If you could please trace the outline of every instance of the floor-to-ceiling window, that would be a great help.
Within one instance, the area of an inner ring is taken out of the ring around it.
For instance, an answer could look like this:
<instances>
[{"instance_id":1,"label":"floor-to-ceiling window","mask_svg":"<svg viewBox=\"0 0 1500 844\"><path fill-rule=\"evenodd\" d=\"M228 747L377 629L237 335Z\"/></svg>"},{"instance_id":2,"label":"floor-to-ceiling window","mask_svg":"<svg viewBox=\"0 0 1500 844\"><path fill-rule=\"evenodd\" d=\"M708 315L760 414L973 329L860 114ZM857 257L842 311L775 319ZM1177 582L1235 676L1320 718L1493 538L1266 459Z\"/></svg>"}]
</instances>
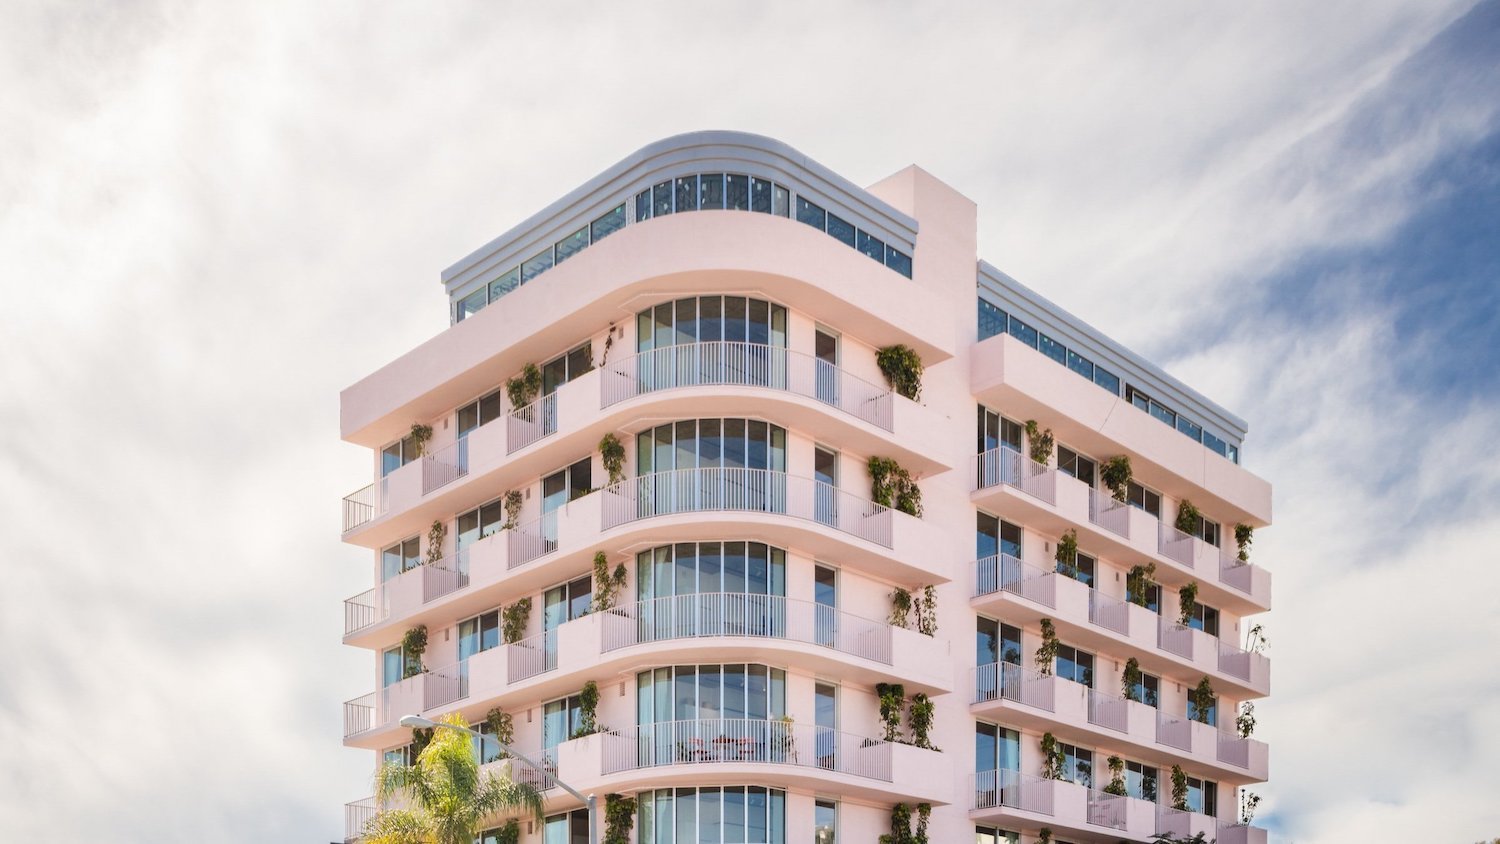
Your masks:
<instances>
[{"instance_id":1,"label":"floor-to-ceiling window","mask_svg":"<svg viewBox=\"0 0 1500 844\"><path fill-rule=\"evenodd\" d=\"M1002 792L1018 785L1020 765L1020 735L1018 731L979 721L975 726L975 767L976 805L983 807L992 807L1002 804Z\"/></svg>"},{"instance_id":2,"label":"floor-to-ceiling window","mask_svg":"<svg viewBox=\"0 0 1500 844\"><path fill-rule=\"evenodd\" d=\"M715 787L646 790L638 794L637 844L706 844L711 841L726 844L786 844L785 815L785 792L758 786L725 786Z\"/></svg>"},{"instance_id":3,"label":"floor-to-ceiling window","mask_svg":"<svg viewBox=\"0 0 1500 844\"><path fill-rule=\"evenodd\" d=\"M418 537L412 537L382 550L382 580L388 580L400 574L415 568L421 564Z\"/></svg>"},{"instance_id":4,"label":"floor-to-ceiling window","mask_svg":"<svg viewBox=\"0 0 1500 844\"><path fill-rule=\"evenodd\" d=\"M745 510L784 512L786 505L785 477L786 463L786 431L761 420L727 418L687 420L657 426L637 435L637 472L647 480L640 481L638 506L644 514L720 510Z\"/></svg>"}]
</instances>

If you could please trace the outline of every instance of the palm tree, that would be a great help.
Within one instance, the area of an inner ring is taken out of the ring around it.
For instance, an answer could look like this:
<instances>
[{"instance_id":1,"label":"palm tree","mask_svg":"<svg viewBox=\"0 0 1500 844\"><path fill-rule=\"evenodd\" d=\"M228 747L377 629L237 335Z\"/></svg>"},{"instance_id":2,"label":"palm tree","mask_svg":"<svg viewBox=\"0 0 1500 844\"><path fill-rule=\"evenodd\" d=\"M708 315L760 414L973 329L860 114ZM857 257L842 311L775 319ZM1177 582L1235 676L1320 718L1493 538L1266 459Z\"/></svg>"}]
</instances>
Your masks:
<instances>
[{"instance_id":1,"label":"palm tree","mask_svg":"<svg viewBox=\"0 0 1500 844\"><path fill-rule=\"evenodd\" d=\"M382 805L399 792L409 799L409 808L391 808L378 814L365 826L364 839L367 844L471 844L482 829L484 819L501 811L520 809L540 822L543 818L543 796L532 786L481 772L469 735L462 732L439 727L413 764L384 763L376 774L376 797ZM468 726L460 714L454 713L439 720L443 723L461 727Z\"/></svg>"}]
</instances>

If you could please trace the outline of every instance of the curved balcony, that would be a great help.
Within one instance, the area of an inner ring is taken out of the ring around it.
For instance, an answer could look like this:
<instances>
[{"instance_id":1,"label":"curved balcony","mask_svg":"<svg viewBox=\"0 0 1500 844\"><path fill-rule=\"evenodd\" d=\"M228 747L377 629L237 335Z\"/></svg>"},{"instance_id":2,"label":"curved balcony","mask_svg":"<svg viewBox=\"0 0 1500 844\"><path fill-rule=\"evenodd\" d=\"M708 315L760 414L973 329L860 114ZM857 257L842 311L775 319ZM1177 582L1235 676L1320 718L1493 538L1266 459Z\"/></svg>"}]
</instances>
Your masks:
<instances>
[{"instance_id":1,"label":"curved balcony","mask_svg":"<svg viewBox=\"0 0 1500 844\"><path fill-rule=\"evenodd\" d=\"M994 614L1020 625L1037 625L1043 617L1055 621L1059 637L1077 646L1111 654L1137 656L1143 670L1193 686L1201 675L1210 675L1215 687L1245 698L1268 696L1270 687L1270 662L1263 654L1247 651L1203 631L1177 624L1146 608L1103 593L1066 575L1030 566L1009 555L998 555L971 562L971 605L978 611Z\"/></svg>"},{"instance_id":2,"label":"curved balcony","mask_svg":"<svg viewBox=\"0 0 1500 844\"><path fill-rule=\"evenodd\" d=\"M507 378L529 361L537 360L637 309L642 296L669 298L690 293L741 292L752 289L782 302L796 302L801 310L877 347L900 343L913 347L929 366L952 357L957 346L949 305L930 291L802 223L773 215L704 212L673 216L622 229L547 272L547 284L525 285L344 390L341 396L341 433L344 440L375 449L402 435L415 419L433 419Z\"/></svg>"},{"instance_id":3,"label":"curved balcony","mask_svg":"<svg viewBox=\"0 0 1500 844\"><path fill-rule=\"evenodd\" d=\"M937 412L812 357L782 348L750 343L708 342L673 346L609 362L559 387L556 391L433 450L344 499L344 540L374 549L409 535L432 521L472 507L556 467L560 461L593 451L604 434L619 431L641 418L693 418L701 416L746 416L766 418L822 441L835 442L858 453L888 455L919 475L950 470L950 459L931 433L946 424Z\"/></svg>"},{"instance_id":4,"label":"curved balcony","mask_svg":"<svg viewBox=\"0 0 1500 844\"><path fill-rule=\"evenodd\" d=\"M1033 461L1011 448L1004 446L976 455L971 479L972 501L989 511L1053 536L1075 528L1081 546L1118 564L1131 565L1140 562L1157 562L1159 581L1171 588L1197 579L1202 601L1246 615L1271 609L1271 574L1262 567L1240 562L1232 553L1179 531L1141 509L1121 502L1055 469Z\"/></svg>"}]
</instances>

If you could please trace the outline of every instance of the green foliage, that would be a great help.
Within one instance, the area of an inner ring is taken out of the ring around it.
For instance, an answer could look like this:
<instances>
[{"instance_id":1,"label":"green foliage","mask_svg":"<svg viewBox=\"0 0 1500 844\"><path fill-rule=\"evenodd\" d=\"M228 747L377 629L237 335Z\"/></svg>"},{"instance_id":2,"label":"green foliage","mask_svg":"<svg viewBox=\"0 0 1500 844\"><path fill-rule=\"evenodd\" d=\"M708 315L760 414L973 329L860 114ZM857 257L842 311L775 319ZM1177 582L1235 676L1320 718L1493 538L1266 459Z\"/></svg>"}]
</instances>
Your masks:
<instances>
[{"instance_id":1,"label":"green foliage","mask_svg":"<svg viewBox=\"0 0 1500 844\"><path fill-rule=\"evenodd\" d=\"M908 346L899 344L878 349L876 357L877 365L892 389L899 394L913 401L919 400L922 385L923 365L917 353Z\"/></svg>"},{"instance_id":2,"label":"green foliage","mask_svg":"<svg viewBox=\"0 0 1500 844\"><path fill-rule=\"evenodd\" d=\"M928 831L931 817L932 807L930 803L922 803L917 805L917 819L915 831L913 838L913 844L929 844Z\"/></svg>"},{"instance_id":3,"label":"green foliage","mask_svg":"<svg viewBox=\"0 0 1500 844\"><path fill-rule=\"evenodd\" d=\"M938 619L936 610L935 587L929 584L923 590L920 597L913 600L912 605L916 613L916 626L917 632L930 637L934 636L938 628Z\"/></svg>"},{"instance_id":4,"label":"green foliage","mask_svg":"<svg viewBox=\"0 0 1500 844\"><path fill-rule=\"evenodd\" d=\"M914 517L921 517L923 512L920 488L909 472L890 458L870 457L867 466L871 479L871 498L875 503L898 510Z\"/></svg>"},{"instance_id":5,"label":"green foliage","mask_svg":"<svg viewBox=\"0 0 1500 844\"><path fill-rule=\"evenodd\" d=\"M1126 587L1127 600L1142 607L1148 607L1151 589L1155 586L1154 575L1156 568L1155 563L1151 562L1143 566L1139 565L1133 566L1127 574Z\"/></svg>"},{"instance_id":6,"label":"green foliage","mask_svg":"<svg viewBox=\"0 0 1500 844\"><path fill-rule=\"evenodd\" d=\"M498 844L520 844L521 834L519 822L515 819L510 819L500 827L486 832L486 842L492 839Z\"/></svg>"},{"instance_id":7,"label":"green foliage","mask_svg":"<svg viewBox=\"0 0 1500 844\"><path fill-rule=\"evenodd\" d=\"M542 377L539 368L533 363L527 363L518 375L507 380L506 385L507 395L514 411L530 405L536 398L542 388Z\"/></svg>"},{"instance_id":8,"label":"green foliage","mask_svg":"<svg viewBox=\"0 0 1500 844\"><path fill-rule=\"evenodd\" d=\"M436 728L414 728L412 731L411 752L414 759L431 743Z\"/></svg>"},{"instance_id":9,"label":"green foliage","mask_svg":"<svg viewBox=\"0 0 1500 844\"><path fill-rule=\"evenodd\" d=\"M1179 503L1178 511L1175 523L1175 528L1185 534L1196 535L1202 520L1201 513L1190 500L1184 498Z\"/></svg>"},{"instance_id":10,"label":"green foliage","mask_svg":"<svg viewBox=\"0 0 1500 844\"><path fill-rule=\"evenodd\" d=\"M1070 577L1076 579L1079 573L1077 564L1078 548L1076 529L1070 529L1063 533L1057 545L1055 556L1056 562L1062 566L1063 573Z\"/></svg>"},{"instance_id":11,"label":"green foliage","mask_svg":"<svg viewBox=\"0 0 1500 844\"><path fill-rule=\"evenodd\" d=\"M1169 833L1160 833L1153 835L1151 840L1163 844L1214 844L1214 841L1207 839L1205 832L1201 831L1191 836L1174 836Z\"/></svg>"},{"instance_id":12,"label":"green foliage","mask_svg":"<svg viewBox=\"0 0 1500 844\"><path fill-rule=\"evenodd\" d=\"M506 518L502 528L507 530L516 528L523 503L523 497L521 491L517 490L506 491L504 498L504 507Z\"/></svg>"},{"instance_id":13,"label":"green foliage","mask_svg":"<svg viewBox=\"0 0 1500 844\"><path fill-rule=\"evenodd\" d=\"M1241 703L1239 712L1235 720L1237 734L1242 738L1248 739L1253 733L1257 720L1254 714L1255 707L1253 702L1246 701Z\"/></svg>"},{"instance_id":14,"label":"green foliage","mask_svg":"<svg viewBox=\"0 0 1500 844\"><path fill-rule=\"evenodd\" d=\"M439 520L434 520L427 534L428 545L427 550L427 565L433 565L441 561L443 557L443 546L447 531L445 524Z\"/></svg>"},{"instance_id":15,"label":"green foliage","mask_svg":"<svg viewBox=\"0 0 1500 844\"><path fill-rule=\"evenodd\" d=\"M614 433L606 433L599 442L599 448L604 468L608 476L608 484L612 486L622 482L625 477L624 467L626 455L625 449L618 438Z\"/></svg>"},{"instance_id":16,"label":"green foliage","mask_svg":"<svg viewBox=\"0 0 1500 844\"><path fill-rule=\"evenodd\" d=\"M580 691L580 727L572 734L571 738L577 739L602 731L597 720L597 709L600 698L599 690L596 682L591 680L585 683Z\"/></svg>"},{"instance_id":17,"label":"green foliage","mask_svg":"<svg viewBox=\"0 0 1500 844\"><path fill-rule=\"evenodd\" d=\"M1187 798L1188 792L1187 777L1183 769L1178 765L1173 765L1171 771L1171 796L1173 808L1182 811L1187 811Z\"/></svg>"},{"instance_id":18,"label":"green foliage","mask_svg":"<svg viewBox=\"0 0 1500 844\"><path fill-rule=\"evenodd\" d=\"M1196 687L1189 691L1189 698L1195 709L1195 720L1204 724L1208 724L1208 712L1216 703L1214 691L1210 680L1205 674Z\"/></svg>"},{"instance_id":19,"label":"green foliage","mask_svg":"<svg viewBox=\"0 0 1500 844\"><path fill-rule=\"evenodd\" d=\"M909 630L909 617L912 606L912 595L908 590L898 587L891 594L892 605L889 619L890 625Z\"/></svg>"},{"instance_id":20,"label":"green foliage","mask_svg":"<svg viewBox=\"0 0 1500 844\"><path fill-rule=\"evenodd\" d=\"M1241 806L1240 819L1241 823L1248 826L1253 822L1255 814L1261 801L1261 796L1255 793L1247 791L1241 791ZM1500 839L1496 839L1496 844L1500 844Z\"/></svg>"},{"instance_id":21,"label":"green foliage","mask_svg":"<svg viewBox=\"0 0 1500 844\"><path fill-rule=\"evenodd\" d=\"M890 832L879 837L880 844L915 844L911 828L911 812L910 807L903 803L897 803L892 807L890 819Z\"/></svg>"},{"instance_id":22,"label":"green foliage","mask_svg":"<svg viewBox=\"0 0 1500 844\"><path fill-rule=\"evenodd\" d=\"M505 643L510 644L518 642L523 638L529 621L529 617L532 607L532 601L530 597L523 597L502 610L502 636Z\"/></svg>"},{"instance_id":23,"label":"green foliage","mask_svg":"<svg viewBox=\"0 0 1500 844\"><path fill-rule=\"evenodd\" d=\"M1124 797L1127 793L1124 777L1124 762L1121 757L1113 755L1108 758L1107 763L1111 776L1110 782L1103 789L1105 793Z\"/></svg>"},{"instance_id":24,"label":"green foliage","mask_svg":"<svg viewBox=\"0 0 1500 844\"><path fill-rule=\"evenodd\" d=\"M1060 643L1056 635L1054 625L1050 618L1042 618L1040 623L1042 643L1037 649L1034 656L1034 664L1038 673L1044 676L1051 676L1053 672L1053 666Z\"/></svg>"},{"instance_id":25,"label":"green foliage","mask_svg":"<svg viewBox=\"0 0 1500 844\"><path fill-rule=\"evenodd\" d=\"M605 799L605 820L602 840L602 844L629 844L637 807L637 799L619 794L606 794Z\"/></svg>"},{"instance_id":26,"label":"green foliage","mask_svg":"<svg viewBox=\"0 0 1500 844\"><path fill-rule=\"evenodd\" d=\"M423 672L424 668L422 660L428 641L426 625L419 625L407 630L403 636L402 643L402 651L404 656L403 679L412 677Z\"/></svg>"},{"instance_id":27,"label":"green foliage","mask_svg":"<svg viewBox=\"0 0 1500 844\"><path fill-rule=\"evenodd\" d=\"M888 742L899 742L902 715L905 708L904 684L877 683L876 689L879 700L879 716L884 725L884 740Z\"/></svg>"},{"instance_id":28,"label":"green foliage","mask_svg":"<svg viewBox=\"0 0 1500 844\"><path fill-rule=\"evenodd\" d=\"M940 750L931 743L929 734L934 722L935 710L935 705L925 693L918 693L912 696L909 712L909 721L912 739L911 743L918 748L933 750Z\"/></svg>"},{"instance_id":29,"label":"green foliage","mask_svg":"<svg viewBox=\"0 0 1500 844\"><path fill-rule=\"evenodd\" d=\"M1254 528L1248 524L1240 523L1235 525L1234 532L1235 538L1238 548L1238 559L1244 562L1249 562L1249 549L1253 541Z\"/></svg>"},{"instance_id":30,"label":"green foliage","mask_svg":"<svg viewBox=\"0 0 1500 844\"><path fill-rule=\"evenodd\" d=\"M510 746L514 740L514 730L513 717L498 707L494 707L487 712L485 722L494 738L502 745Z\"/></svg>"},{"instance_id":31,"label":"green foliage","mask_svg":"<svg viewBox=\"0 0 1500 844\"><path fill-rule=\"evenodd\" d=\"M1140 668L1137 658L1131 656L1126 662L1122 674L1122 695L1125 699L1137 702L1143 702L1140 700L1139 687L1143 680L1143 673Z\"/></svg>"},{"instance_id":32,"label":"green foliage","mask_svg":"<svg viewBox=\"0 0 1500 844\"><path fill-rule=\"evenodd\" d=\"M1048 827L1042 827L1039 831L1036 844L1052 844L1052 830Z\"/></svg>"},{"instance_id":33,"label":"green foliage","mask_svg":"<svg viewBox=\"0 0 1500 844\"><path fill-rule=\"evenodd\" d=\"M398 794L405 797L408 808L380 811L363 830L366 844L470 844L481 830L484 819L495 814L518 809L539 822L543 819L543 797L534 788L488 773L482 775L468 733L453 729L438 729L411 765L387 762L376 774L376 793L379 804L386 805ZM444 716L442 723L461 728L468 726L460 714Z\"/></svg>"},{"instance_id":34,"label":"green foliage","mask_svg":"<svg viewBox=\"0 0 1500 844\"><path fill-rule=\"evenodd\" d=\"M1050 428L1041 430L1035 420L1026 420L1025 426L1030 458L1034 463L1045 464L1049 461L1053 452L1055 440Z\"/></svg>"},{"instance_id":35,"label":"green foliage","mask_svg":"<svg viewBox=\"0 0 1500 844\"><path fill-rule=\"evenodd\" d=\"M1059 743L1053 734L1049 731L1044 733L1040 740L1040 749L1042 756L1042 776L1047 779L1056 780L1062 779L1065 757Z\"/></svg>"},{"instance_id":36,"label":"green foliage","mask_svg":"<svg viewBox=\"0 0 1500 844\"><path fill-rule=\"evenodd\" d=\"M1118 455L1107 460L1101 467L1100 476L1106 487L1110 489L1113 497L1117 502L1125 503L1129 485L1133 479L1131 464L1128 456Z\"/></svg>"},{"instance_id":37,"label":"green foliage","mask_svg":"<svg viewBox=\"0 0 1500 844\"><path fill-rule=\"evenodd\" d=\"M1246 650L1258 654L1264 651L1268 644L1262 624L1257 623L1250 628L1247 632L1247 639Z\"/></svg>"},{"instance_id":38,"label":"green foliage","mask_svg":"<svg viewBox=\"0 0 1500 844\"><path fill-rule=\"evenodd\" d=\"M593 594L591 608L592 613L613 610L619 591L624 587L627 577L627 571L624 563L618 564L613 573L609 572L607 555L602 550L595 554L593 561Z\"/></svg>"},{"instance_id":39,"label":"green foliage","mask_svg":"<svg viewBox=\"0 0 1500 844\"><path fill-rule=\"evenodd\" d=\"M1199 589L1199 584L1193 579L1179 589L1180 614L1179 625L1187 626L1193 617L1197 607L1197 596Z\"/></svg>"},{"instance_id":40,"label":"green foliage","mask_svg":"<svg viewBox=\"0 0 1500 844\"><path fill-rule=\"evenodd\" d=\"M418 423L414 423L411 427L409 437L414 447L415 457L419 457L424 454L426 445L430 440L433 434L433 430L430 426Z\"/></svg>"}]
</instances>

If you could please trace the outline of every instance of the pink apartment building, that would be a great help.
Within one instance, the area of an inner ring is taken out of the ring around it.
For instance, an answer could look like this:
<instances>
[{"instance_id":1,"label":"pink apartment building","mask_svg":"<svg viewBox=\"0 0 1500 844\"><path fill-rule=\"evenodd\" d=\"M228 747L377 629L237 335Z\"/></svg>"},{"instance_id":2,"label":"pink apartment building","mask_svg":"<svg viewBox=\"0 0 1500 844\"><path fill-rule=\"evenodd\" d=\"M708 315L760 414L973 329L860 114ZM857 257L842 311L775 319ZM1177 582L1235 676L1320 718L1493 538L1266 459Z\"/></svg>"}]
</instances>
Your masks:
<instances>
[{"instance_id":1,"label":"pink apartment building","mask_svg":"<svg viewBox=\"0 0 1500 844\"><path fill-rule=\"evenodd\" d=\"M413 736L397 719L459 712L483 733L499 711L509 715L515 748L545 763L549 776L515 773L546 789L549 820L521 823L521 841L572 844L588 840L582 805L552 783L553 776L586 793L635 797L634 842L876 842L907 811L933 842L1118 841L1203 832L1223 843L1265 841L1264 831L1241 822L1240 789L1267 779L1267 748L1241 729L1241 705L1269 694L1269 667L1251 627L1270 604L1270 574L1240 557L1236 536L1271 521L1270 485L1238 465L1246 423L976 256L976 204L915 166L863 189L776 140L728 131L670 137L637 152L442 272L452 326L342 392L342 438L371 449L374 482L344 499L343 540L371 551L375 588L345 601L345 643L370 653L374 691L344 704L344 742L381 760L407 758ZM899 490L888 508L872 500L871 458L893 461L920 489L920 516ZM912 349L924 369L915 401L893 390L876 352L896 345ZM378 807L366 798L346 809L351 841Z\"/></svg>"}]
</instances>

